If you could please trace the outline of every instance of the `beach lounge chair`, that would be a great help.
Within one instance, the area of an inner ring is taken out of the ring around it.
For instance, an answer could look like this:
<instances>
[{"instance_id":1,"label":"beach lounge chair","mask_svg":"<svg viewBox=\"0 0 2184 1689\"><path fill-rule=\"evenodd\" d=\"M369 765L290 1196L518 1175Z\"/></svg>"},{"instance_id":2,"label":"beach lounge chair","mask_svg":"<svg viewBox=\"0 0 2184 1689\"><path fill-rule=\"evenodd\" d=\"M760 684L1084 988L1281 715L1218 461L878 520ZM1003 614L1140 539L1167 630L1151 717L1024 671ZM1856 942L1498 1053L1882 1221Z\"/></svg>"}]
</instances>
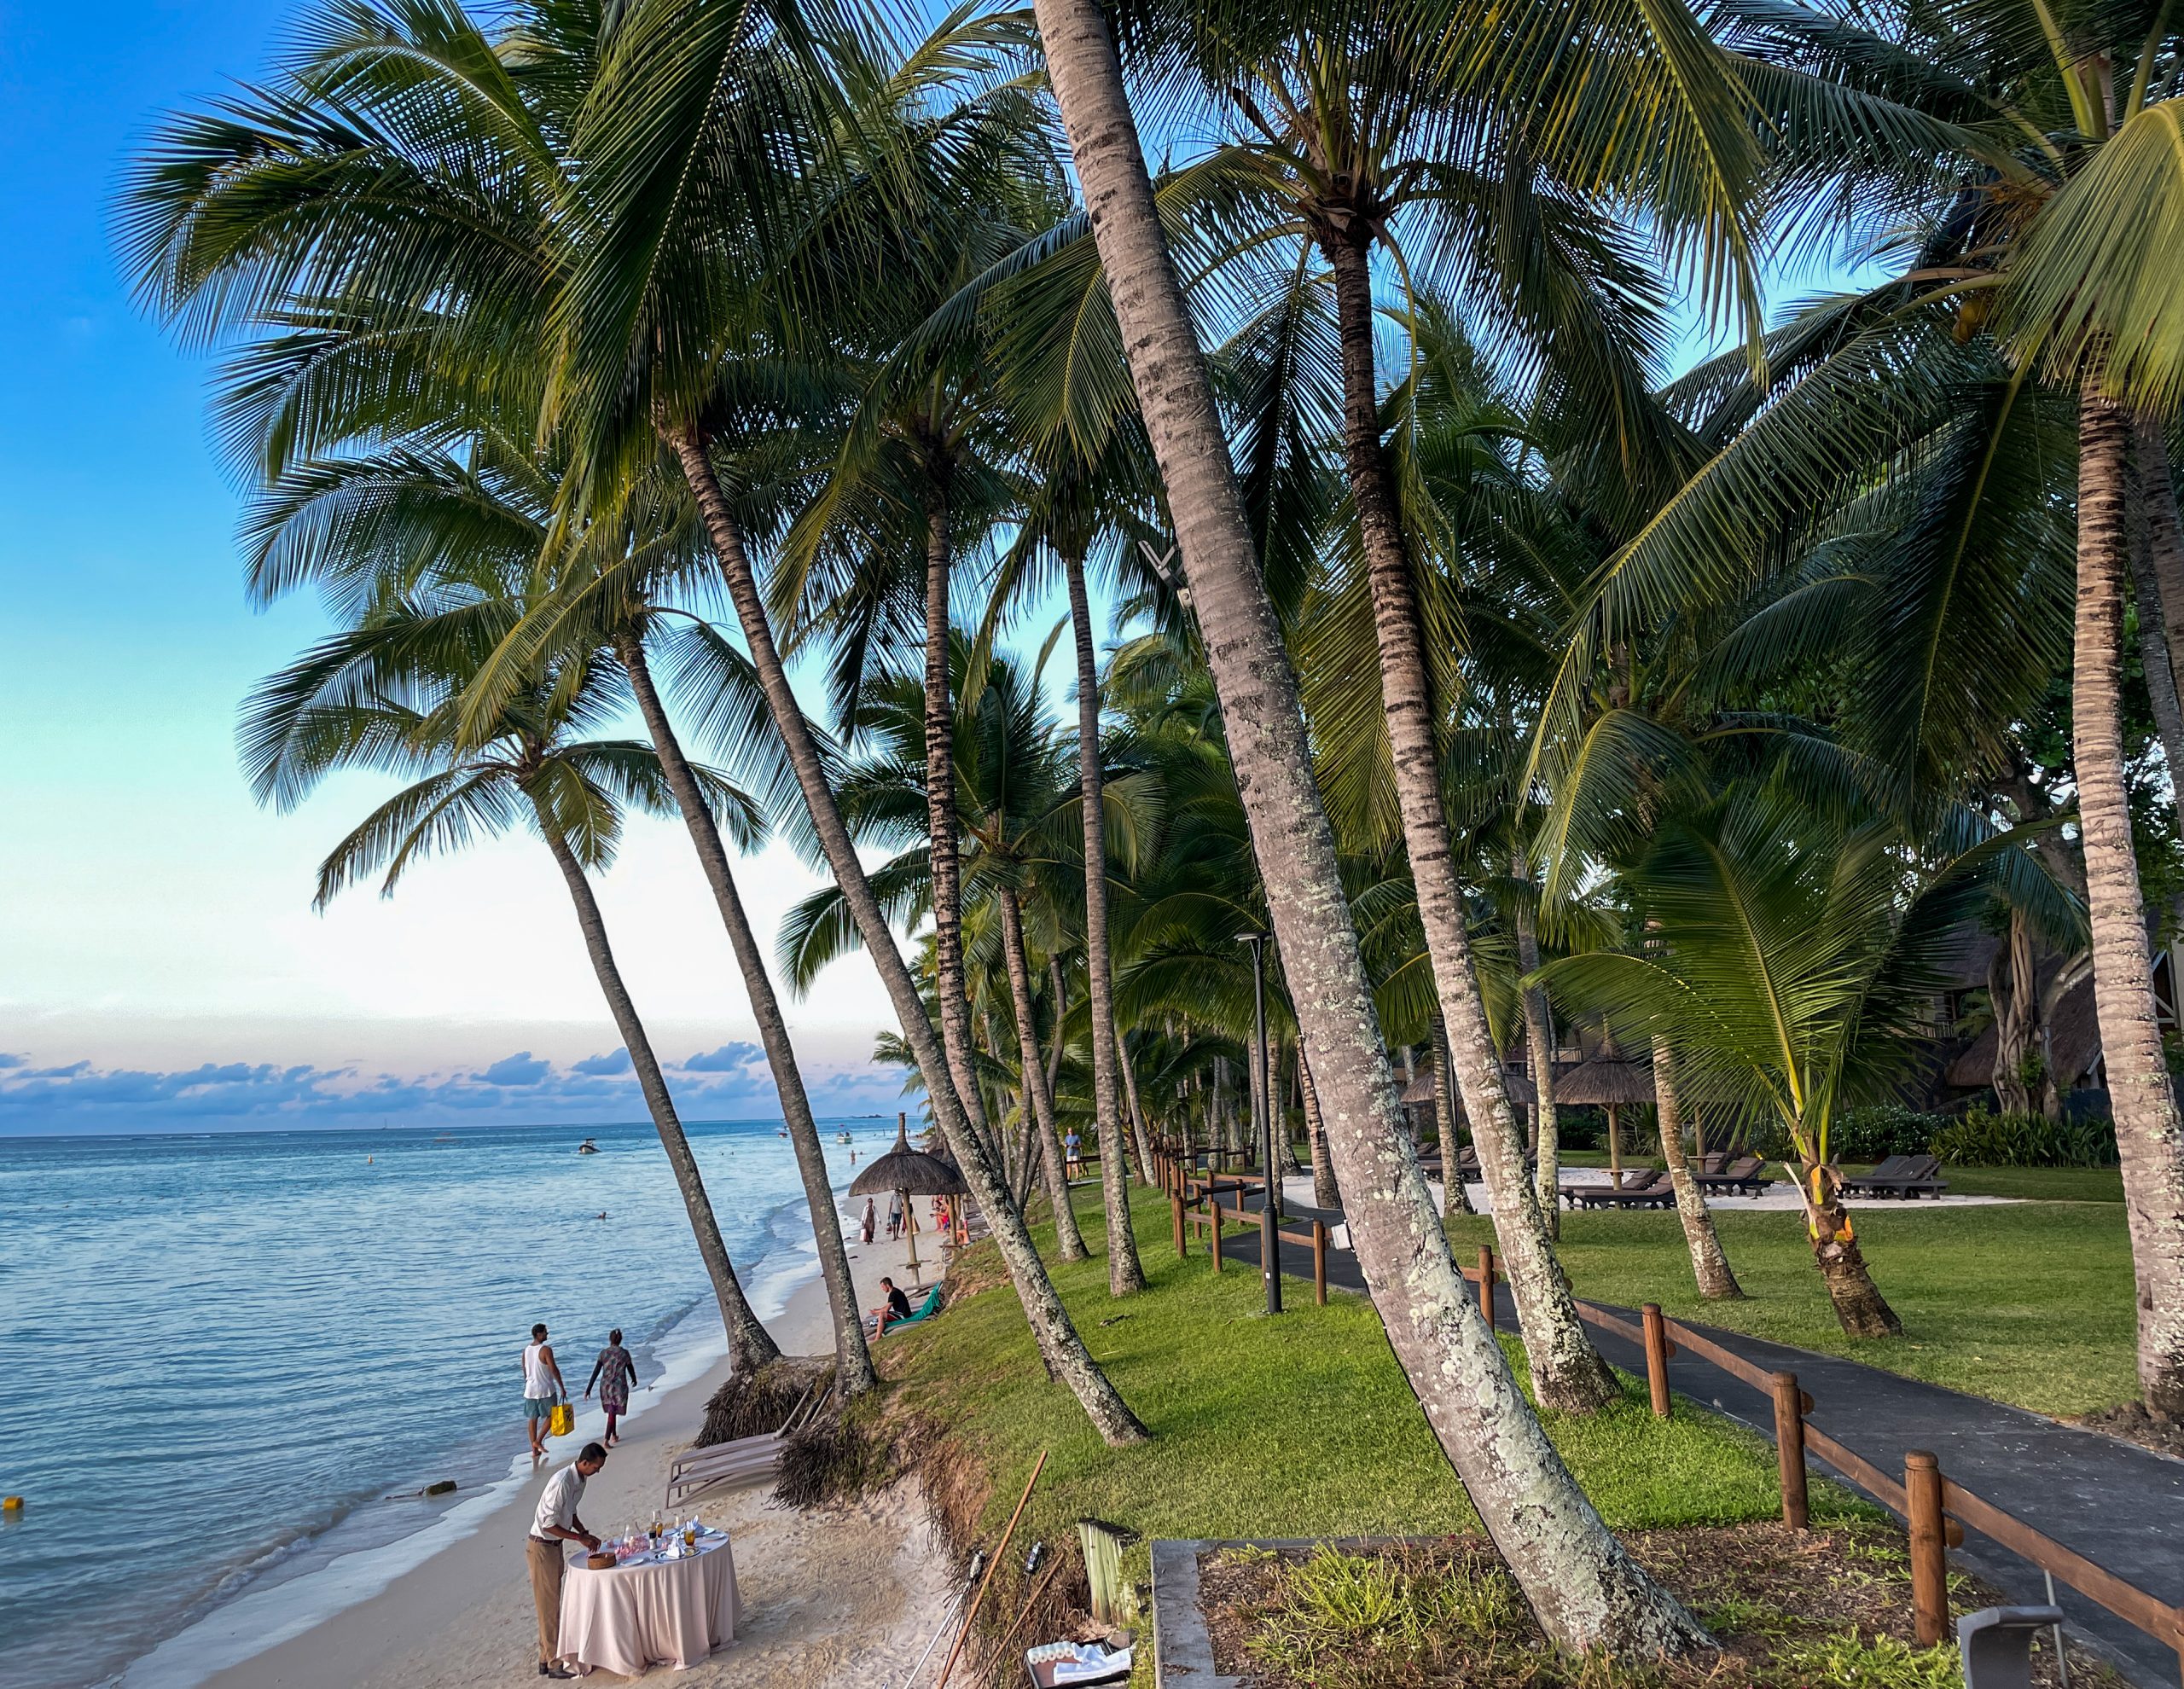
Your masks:
<instances>
[{"instance_id":1,"label":"beach lounge chair","mask_svg":"<svg viewBox=\"0 0 2184 1689\"><path fill-rule=\"evenodd\" d=\"M1589 1209L1610 1207L1623 1208L1660 1208L1672 1205L1675 1199L1671 1177L1665 1170L1650 1170L1641 1173L1627 1174L1622 1187L1602 1184L1563 1184L1559 1193L1574 1207Z\"/></svg>"},{"instance_id":2,"label":"beach lounge chair","mask_svg":"<svg viewBox=\"0 0 2184 1689\"><path fill-rule=\"evenodd\" d=\"M671 1462L665 1504L671 1509L700 1491L717 1484L770 1478L777 1471L786 1441L813 1420L828 1393L829 1380L822 1379L801 1400L779 1430L687 1451Z\"/></svg>"},{"instance_id":3,"label":"beach lounge chair","mask_svg":"<svg viewBox=\"0 0 2184 1689\"><path fill-rule=\"evenodd\" d=\"M886 1321L884 1309L872 1310L868 1319L868 1335L874 1337L926 1321L941 1310L943 1292L941 1286L935 1286L930 1290L922 1303L906 1317Z\"/></svg>"},{"instance_id":4,"label":"beach lounge chair","mask_svg":"<svg viewBox=\"0 0 2184 1689\"><path fill-rule=\"evenodd\" d=\"M1701 1168L1694 1171L1695 1181L1703 1192L1719 1194L1728 1193L1760 1196L1773 1182L1763 1175L1763 1163L1759 1156L1748 1154L1728 1159L1711 1155L1701 1159L1716 1163L1712 1169Z\"/></svg>"},{"instance_id":5,"label":"beach lounge chair","mask_svg":"<svg viewBox=\"0 0 2184 1689\"><path fill-rule=\"evenodd\" d=\"M1937 1157L1928 1154L1891 1156L1865 1176L1844 1179L1842 1188L1848 1194L1878 1197L1902 1197L1912 1200L1930 1193L1937 1197L1949 1187L1940 1177L1941 1167Z\"/></svg>"}]
</instances>

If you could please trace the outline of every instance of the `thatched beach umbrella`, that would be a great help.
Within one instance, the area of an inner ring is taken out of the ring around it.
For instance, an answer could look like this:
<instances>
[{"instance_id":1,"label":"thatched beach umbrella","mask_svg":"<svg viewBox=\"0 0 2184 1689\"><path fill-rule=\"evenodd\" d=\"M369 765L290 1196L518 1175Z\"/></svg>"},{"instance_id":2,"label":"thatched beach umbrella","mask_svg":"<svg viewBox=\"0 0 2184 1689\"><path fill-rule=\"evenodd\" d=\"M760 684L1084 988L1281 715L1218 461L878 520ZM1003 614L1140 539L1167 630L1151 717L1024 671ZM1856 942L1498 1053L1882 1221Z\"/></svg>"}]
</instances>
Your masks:
<instances>
[{"instance_id":1,"label":"thatched beach umbrella","mask_svg":"<svg viewBox=\"0 0 2184 1689\"><path fill-rule=\"evenodd\" d=\"M1605 1106L1608 1117L1611 1184L1620 1189L1623 1181L1620 1156L1619 1107L1629 1104L1653 1102L1656 1095L1651 1068L1608 1053L1582 1062L1566 1075L1558 1077L1554 1085L1557 1104Z\"/></svg>"},{"instance_id":2,"label":"thatched beach umbrella","mask_svg":"<svg viewBox=\"0 0 2184 1689\"><path fill-rule=\"evenodd\" d=\"M907 1115L899 1111L897 1143L860 1173L849 1188L851 1197L888 1193L901 1194L909 1238L909 1267L915 1279L920 1276L915 1239L915 1212L909 1199L917 1195L954 1197L967 1193L968 1188L957 1168L950 1162L911 1147L907 1140Z\"/></svg>"}]
</instances>

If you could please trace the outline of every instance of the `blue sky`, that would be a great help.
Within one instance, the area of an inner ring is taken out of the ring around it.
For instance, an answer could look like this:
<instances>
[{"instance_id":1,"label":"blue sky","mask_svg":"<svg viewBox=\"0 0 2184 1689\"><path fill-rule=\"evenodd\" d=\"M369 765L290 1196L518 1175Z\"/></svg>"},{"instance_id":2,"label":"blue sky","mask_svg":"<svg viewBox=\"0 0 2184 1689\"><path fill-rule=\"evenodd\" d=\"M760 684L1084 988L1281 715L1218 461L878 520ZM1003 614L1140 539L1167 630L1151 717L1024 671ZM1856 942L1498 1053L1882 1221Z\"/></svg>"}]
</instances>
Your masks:
<instances>
[{"instance_id":1,"label":"blue sky","mask_svg":"<svg viewBox=\"0 0 2184 1689\"><path fill-rule=\"evenodd\" d=\"M338 1119L409 1111L514 1118L641 1118L629 1080L578 1068L618 1050L550 859L525 838L423 870L392 903L355 893L322 918L308 908L316 861L370 798L366 784L341 785L285 818L258 810L236 775L231 731L238 699L318 629L307 602L256 615L244 606L232 536L236 496L209 449L201 412L206 362L177 351L132 307L112 255L107 206L124 159L160 113L257 72L290 8L255 0L98 0L64 9L0 0L0 140L22 186L0 200L0 1133ZM723 937L700 919L706 895L680 829L641 823L601 891L622 962L663 1055L692 1056L745 1043L754 1035ZM886 1004L865 964L842 963L792 1015L818 1107L842 1112L892 1107L898 1082L867 1059ZM762 1068L726 1060L677 1075L688 1112L713 1116L775 1112ZM746 866L745 891L763 931L816 880L778 849Z\"/></svg>"}]
</instances>

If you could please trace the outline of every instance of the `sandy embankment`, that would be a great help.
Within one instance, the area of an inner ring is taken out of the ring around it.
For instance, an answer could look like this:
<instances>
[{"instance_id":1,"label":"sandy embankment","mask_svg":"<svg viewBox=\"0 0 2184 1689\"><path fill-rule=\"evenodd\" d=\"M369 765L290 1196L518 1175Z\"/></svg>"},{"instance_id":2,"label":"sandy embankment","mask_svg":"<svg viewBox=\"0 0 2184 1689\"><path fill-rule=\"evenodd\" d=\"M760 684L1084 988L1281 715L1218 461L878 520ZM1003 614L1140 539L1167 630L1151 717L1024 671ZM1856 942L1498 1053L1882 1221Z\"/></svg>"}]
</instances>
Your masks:
<instances>
[{"instance_id":1,"label":"sandy embankment","mask_svg":"<svg viewBox=\"0 0 2184 1689\"><path fill-rule=\"evenodd\" d=\"M905 1671L938 1623L952 1576L913 1487L902 1488L853 1509L805 1514L769 1507L765 1487L717 1491L693 1504L702 1518L731 1530L742 1613L735 1645L673 1681L693 1689L799 1689L819 1682L874 1682ZM576 1437L555 1442L554 1460L468 1537L421 1561L379 1593L206 1680L211 1689L448 1689L537 1683L534 1621L523 1547L545 1473L576 1454ZM588 1487L581 1516L594 1530L608 1535L648 1516L661 1500L668 1464L694 1437L708 1398L728 1374L724 1362L647 1408ZM824 1289L816 1278L798 1290L770 1329L787 1354L831 1354L832 1338ZM851 1247L861 1308L877 1306L883 1273L903 1280L903 1246L881 1242ZM932 1237L919 1239L928 1285L937 1275ZM588 1682L623 1681L597 1672Z\"/></svg>"}]
</instances>

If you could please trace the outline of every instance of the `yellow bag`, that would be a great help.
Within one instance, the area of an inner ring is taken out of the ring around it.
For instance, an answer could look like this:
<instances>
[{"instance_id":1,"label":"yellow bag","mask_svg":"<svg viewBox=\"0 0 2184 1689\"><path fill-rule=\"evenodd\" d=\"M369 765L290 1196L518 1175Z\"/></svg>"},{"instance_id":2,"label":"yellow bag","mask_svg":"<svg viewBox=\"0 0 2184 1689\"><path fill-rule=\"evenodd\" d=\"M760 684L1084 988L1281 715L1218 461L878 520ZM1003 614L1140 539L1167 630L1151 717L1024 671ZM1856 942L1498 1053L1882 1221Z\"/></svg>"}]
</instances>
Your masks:
<instances>
[{"instance_id":1,"label":"yellow bag","mask_svg":"<svg viewBox=\"0 0 2184 1689\"><path fill-rule=\"evenodd\" d=\"M574 1430L575 1416L572 1405L564 1400L556 1403L552 1409L549 1424L549 1435L555 1437L567 1435Z\"/></svg>"}]
</instances>

